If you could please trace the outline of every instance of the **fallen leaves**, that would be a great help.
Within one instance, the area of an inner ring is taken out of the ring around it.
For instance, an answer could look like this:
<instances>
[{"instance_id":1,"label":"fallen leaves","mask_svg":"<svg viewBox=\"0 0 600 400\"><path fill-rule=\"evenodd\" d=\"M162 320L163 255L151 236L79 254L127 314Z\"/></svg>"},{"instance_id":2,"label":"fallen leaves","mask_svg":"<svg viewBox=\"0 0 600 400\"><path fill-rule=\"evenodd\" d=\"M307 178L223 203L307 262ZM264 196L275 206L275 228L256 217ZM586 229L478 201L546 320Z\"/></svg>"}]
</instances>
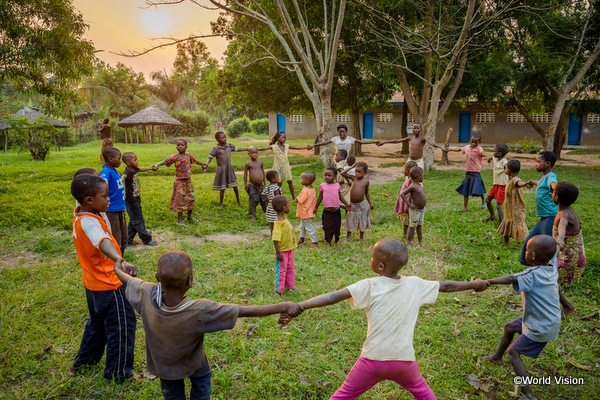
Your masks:
<instances>
[{"instance_id":1,"label":"fallen leaves","mask_svg":"<svg viewBox=\"0 0 600 400\"><path fill-rule=\"evenodd\" d=\"M597 311L588 315L579 317L576 319L583 320L588 320L593 318L596 317L600 316L600 310L598 311Z\"/></svg>"},{"instance_id":2,"label":"fallen leaves","mask_svg":"<svg viewBox=\"0 0 600 400\"><path fill-rule=\"evenodd\" d=\"M574 357L572 357L568 359L564 362L574 366L577 368L590 371L594 370L594 368L592 367L583 365L575 361Z\"/></svg>"},{"instance_id":3,"label":"fallen leaves","mask_svg":"<svg viewBox=\"0 0 600 400\"><path fill-rule=\"evenodd\" d=\"M248 328L246 330L245 329L243 333L246 337L248 339L252 336L254 335L255 331L258 327L258 325L256 324L249 324Z\"/></svg>"}]
</instances>

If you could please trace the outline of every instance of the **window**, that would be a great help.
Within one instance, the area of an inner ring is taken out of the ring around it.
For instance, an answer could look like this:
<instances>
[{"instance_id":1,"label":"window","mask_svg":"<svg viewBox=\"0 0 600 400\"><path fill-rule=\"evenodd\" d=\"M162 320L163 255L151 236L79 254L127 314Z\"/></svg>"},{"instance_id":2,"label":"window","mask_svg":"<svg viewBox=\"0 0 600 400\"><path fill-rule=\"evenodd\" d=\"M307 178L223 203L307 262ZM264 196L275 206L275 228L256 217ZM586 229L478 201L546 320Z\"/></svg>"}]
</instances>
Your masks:
<instances>
[{"instance_id":1,"label":"window","mask_svg":"<svg viewBox=\"0 0 600 400\"><path fill-rule=\"evenodd\" d=\"M590 123L600 123L600 114L587 114L587 122Z\"/></svg>"},{"instance_id":2,"label":"window","mask_svg":"<svg viewBox=\"0 0 600 400\"><path fill-rule=\"evenodd\" d=\"M494 123L495 121L495 113L476 113L476 123Z\"/></svg>"},{"instance_id":3,"label":"window","mask_svg":"<svg viewBox=\"0 0 600 400\"><path fill-rule=\"evenodd\" d=\"M377 117L377 122L382 123L392 123L394 122L393 113L379 113Z\"/></svg>"},{"instance_id":4,"label":"window","mask_svg":"<svg viewBox=\"0 0 600 400\"><path fill-rule=\"evenodd\" d=\"M350 121L350 115L348 114L335 114L334 117L334 122L337 123L349 123Z\"/></svg>"},{"instance_id":5,"label":"window","mask_svg":"<svg viewBox=\"0 0 600 400\"><path fill-rule=\"evenodd\" d=\"M299 115L290 115L290 122L293 123L304 123L305 121L305 115L303 114Z\"/></svg>"},{"instance_id":6,"label":"window","mask_svg":"<svg viewBox=\"0 0 600 400\"><path fill-rule=\"evenodd\" d=\"M525 117L521 114L519 113L513 112L507 114L507 122L510 123L525 123L526 121Z\"/></svg>"},{"instance_id":7,"label":"window","mask_svg":"<svg viewBox=\"0 0 600 400\"><path fill-rule=\"evenodd\" d=\"M552 116L551 113L545 113L543 114L533 114L532 116L532 120L536 123L550 123L551 121Z\"/></svg>"},{"instance_id":8,"label":"window","mask_svg":"<svg viewBox=\"0 0 600 400\"><path fill-rule=\"evenodd\" d=\"M412 114L413 113L407 113L407 123L410 124L415 123L415 120Z\"/></svg>"}]
</instances>

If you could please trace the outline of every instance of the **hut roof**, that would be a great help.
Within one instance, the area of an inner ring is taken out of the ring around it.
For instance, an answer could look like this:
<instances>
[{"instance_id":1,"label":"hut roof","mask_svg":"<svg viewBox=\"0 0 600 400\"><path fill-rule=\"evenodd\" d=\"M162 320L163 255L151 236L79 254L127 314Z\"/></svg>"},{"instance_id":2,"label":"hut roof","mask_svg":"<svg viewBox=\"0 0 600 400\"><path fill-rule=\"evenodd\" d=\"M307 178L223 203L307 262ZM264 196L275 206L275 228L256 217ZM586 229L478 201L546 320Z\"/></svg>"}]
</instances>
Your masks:
<instances>
[{"instance_id":1,"label":"hut roof","mask_svg":"<svg viewBox=\"0 0 600 400\"><path fill-rule=\"evenodd\" d=\"M55 127L60 128L66 128L70 126L65 123L44 115L38 111L25 106L24 108L18 111L13 115L27 117L31 123L39 119L46 121Z\"/></svg>"},{"instance_id":2,"label":"hut roof","mask_svg":"<svg viewBox=\"0 0 600 400\"><path fill-rule=\"evenodd\" d=\"M116 125L127 128L142 125L176 125L181 126L183 124L163 111L154 106L150 106L122 120Z\"/></svg>"},{"instance_id":3,"label":"hut roof","mask_svg":"<svg viewBox=\"0 0 600 400\"><path fill-rule=\"evenodd\" d=\"M3 131L11 128L11 126L8 121L9 120L2 118L4 119L0 119L0 131Z\"/></svg>"}]
</instances>

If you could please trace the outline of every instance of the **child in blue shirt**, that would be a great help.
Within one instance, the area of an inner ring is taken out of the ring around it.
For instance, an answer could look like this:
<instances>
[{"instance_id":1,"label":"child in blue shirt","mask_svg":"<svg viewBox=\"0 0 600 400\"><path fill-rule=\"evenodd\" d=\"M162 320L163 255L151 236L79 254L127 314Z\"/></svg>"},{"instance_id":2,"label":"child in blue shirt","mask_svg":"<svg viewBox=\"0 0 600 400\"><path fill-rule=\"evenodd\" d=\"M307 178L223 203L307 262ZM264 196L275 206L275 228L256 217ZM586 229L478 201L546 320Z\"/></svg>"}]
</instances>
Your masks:
<instances>
[{"instance_id":1,"label":"child in blue shirt","mask_svg":"<svg viewBox=\"0 0 600 400\"><path fill-rule=\"evenodd\" d=\"M122 254L127 244L128 237L127 226L125 216L126 205L125 201L126 195L123 180L116 168L120 166L121 162L121 153L117 148L111 147L106 147L103 152L103 156L105 163L100 173L101 177L108 181L110 204L106 212L111 225L111 233L119 245Z\"/></svg>"}]
</instances>

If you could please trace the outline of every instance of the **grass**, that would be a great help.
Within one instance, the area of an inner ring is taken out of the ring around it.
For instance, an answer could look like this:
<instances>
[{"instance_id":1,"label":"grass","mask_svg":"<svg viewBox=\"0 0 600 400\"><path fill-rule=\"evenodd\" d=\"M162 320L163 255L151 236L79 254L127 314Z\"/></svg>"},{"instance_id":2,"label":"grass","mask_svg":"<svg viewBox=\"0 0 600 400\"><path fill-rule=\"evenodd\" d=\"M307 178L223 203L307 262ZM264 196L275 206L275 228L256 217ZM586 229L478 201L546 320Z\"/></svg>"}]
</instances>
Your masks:
<instances>
[{"instance_id":1,"label":"grass","mask_svg":"<svg viewBox=\"0 0 600 400\"><path fill-rule=\"evenodd\" d=\"M600 154L600 148L582 148L584 149L572 150L569 151L565 154L570 155L596 155Z\"/></svg>"},{"instance_id":2,"label":"grass","mask_svg":"<svg viewBox=\"0 0 600 400\"><path fill-rule=\"evenodd\" d=\"M7 153L0 156L0 398L13 399L153 399L161 397L158 379L118 384L102 379L102 366L93 367L72 378L66 374L76 353L87 316L85 297L71 236L73 200L69 192L71 178L76 169L86 166L98 167L99 142L53 152L47 162L29 162L27 154ZM205 346L213 371L213 399L327 399L334 393L359 355L366 333L366 316L345 303L308 311L283 330L277 328L276 317L240 319L234 330L205 335ZM215 162L206 174L195 168L193 177L197 197L196 224L179 227L168 208L174 172L171 167L141 174L142 199L148 228L161 243L159 248L126 250L125 259L139 266L140 278L153 282L156 262L161 252L177 249L187 251L193 259L196 284L189 292L191 297L245 305L267 304L280 301L271 288L274 270L272 241L262 232L269 227L259 211L259 222L250 221L246 206L236 206L232 191L226 191L225 208L218 208L218 193L211 190ZM479 362L479 356L492 353L501 337L503 324L520 315L519 298L509 286L496 286L483 293L441 294L435 304L422 307L413 342L422 374L440 399L480 399L484 394L467 383L470 374L489 379L499 393L497 399L509 399L513 390L512 369L506 358L503 367ZM434 280L488 278L524 269L517 261L520 245L512 241L506 248L495 231L497 224L480 222L485 215L474 199L467 214L457 213L463 199L453 191L465 177L462 170L432 170L426 175L425 188L428 198L424 239L428 247L411 250L409 262L402 273ZM285 293L283 300L298 301L342 288L362 279L374 276L369 266L371 247L380 238L397 238L402 233L392 210L401 181L374 186L371 191L375 208L365 244L343 242L331 248L322 245L310 251L305 246L296 251L297 293ZM559 339L548 344L536 362L525 358L526 365L533 376L559 375L585 378L584 386L539 385L532 389L542 398L597 399L600 323L597 317L589 320L569 319L563 322ZM579 309L578 315L588 315L600 309L600 228L594 223L600 194L600 168L556 167L559 179L573 182L580 187L580 196L575 206L584 227L588 265L583 281L566 289L566 295ZM119 149L136 152L142 166L158 162L175 151L174 145L118 145ZM302 170L318 171L317 185L323 181L321 163L313 157L290 156L297 194L300 190L299 178ZM366 394L365 398L408 399L413 397L393 383L383 381ZM138 320L135 370L145 369L144 331ZM190 144L189 151L203 161L215 141ZM529 227L535 223L533 191L525 191ZM242 170L248 156L238 152L231 158L236 171ZM540 178L532 168L521 172L523 180ZM251 323L259 325L251 339L243 333ZM267 168L273 163L269 153L260 153ZM481 172L486 183L492 181L492 170ZM289 220L297 226L299 222L292 210ZM230 140L244 148L252 142ZM242 203L247 205L247 194L241 190ZM290 195L286 184L283 193Z\"/></svg>"}]
</instances>

